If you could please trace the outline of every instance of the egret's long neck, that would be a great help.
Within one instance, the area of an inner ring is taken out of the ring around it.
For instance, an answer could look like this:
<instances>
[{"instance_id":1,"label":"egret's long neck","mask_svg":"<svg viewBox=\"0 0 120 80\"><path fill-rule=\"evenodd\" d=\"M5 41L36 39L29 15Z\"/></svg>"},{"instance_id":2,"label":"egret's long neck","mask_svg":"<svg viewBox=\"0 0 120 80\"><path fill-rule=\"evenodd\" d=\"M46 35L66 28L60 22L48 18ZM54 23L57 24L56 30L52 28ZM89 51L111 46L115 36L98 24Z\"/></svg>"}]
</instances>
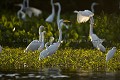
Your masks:
<instances>
[{"instance_id":1,"label":"egret's long neck","mask_svg":"<svg viewBox=\"0 0 120 80\"><path fill-rule=\"evenodd\" d=\"M39 41L42 42L42 35L40 27L39 30Z\"/></svg>"},{"instance_id":2,"label":"egret's long neck","mask_svg":"<svg viewBox=\"0 0 120 80\"><path fill-rule=\"evenodd\" d=\"M59 24L60 17L61 7L59 3L58 8L57 19L57 24Z\"/></svg>"},{"instance_id":3,"label":"egret's long neck","mask_svg":"<svg viewBox=\"0 0 120 80\"><path fill-rule=\"evenodd\" d=\"M94 14L94 5L91 5L91 10Z\"/></svg>"},{"instance_id":4,"label":"egret's long neck","mask_svg":"<svg viewBox=\"0 0 120 80\"><path fill-rule=\"evenodd\" d=\"M93 27L94 23L93 22L93 17L91 17L90 20L90 31L89 32L91 36L93 33Z\"/></svg>"},{"instance_id":5,"label":"egret's long neck","mask_svg":"<svg viewBox=\"0 0 120 80\"><path fill-rule=\"evenodd\" d=\"M55 14L55 10L53 2L53 0L51 0L52 12L53 16Z\"/></svg>"},{"instance_id":6,"label":"egret's long neck","mask_svg":"<svg viewBox=\"0 0 120 80\"><path fill-rule=\"evenodd\" d=\"M42 32L42 42L44 42L44 32Z\"/></svg>"},{"instance_id":7,"label":"egret's long neck","mask_svg":"<svg viewBox=\"0 0 120 80\"><path fill-rule=\"evenodd\" d=\"M62 31L63 30L59 29L59 40L57 41L61 42L62 40Z\"/></svg>"}]
</instances>

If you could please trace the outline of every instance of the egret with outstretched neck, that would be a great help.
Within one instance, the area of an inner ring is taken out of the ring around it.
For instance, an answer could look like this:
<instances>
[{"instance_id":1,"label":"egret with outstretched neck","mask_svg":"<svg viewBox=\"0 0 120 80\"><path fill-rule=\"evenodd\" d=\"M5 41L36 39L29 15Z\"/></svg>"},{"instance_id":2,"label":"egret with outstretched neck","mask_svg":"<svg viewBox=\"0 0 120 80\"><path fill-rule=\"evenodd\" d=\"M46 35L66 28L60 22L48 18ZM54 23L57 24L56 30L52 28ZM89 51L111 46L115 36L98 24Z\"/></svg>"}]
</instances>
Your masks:
<instances>
[{"instance_id":1,"label":"egret with outstretched neck","mask_svg":"<svg viewBox=\"0 0 120 80\"><path fill-rule=\"evenodd\" d=\"M27 47L24 52L32 51L39 50L37 49L41 46L42 40L42 35L41 31L43 27L44 29L44 26L42 24L39 28L39 40L33 40Z\"/></svg>"},{"instance_id":2,"label":"egret with outstretched neck","mask_svg":"<svg viewBox=\"0 0 120 80\"><path fill-rule=\"evenodd\" d=\"M55 8L53 2L53 0L51 0L52 12L49 16L45 21L48 22L53 22L55 14Z\"/></svg>"},{"instance_id":3,"label":"egret with outstretched neck","mask_svg":"<svg viewBox=\"0 0 120 80\"><path fill-rule=\"evenodd\" d=\"M93 17L90 17L90 27L89 36L94 47L103 52L105 52L106 49L105 48L102 44L102 43L104 40L99 38L96 34L93 33L93 24L94 26L93 20L94 22Z\"/></svg>"},{"instance_id":4,"label":"egret with outstretched neck","mask_svg":"<svg viewBox=\"0 0 120 80\"><path fill-rule=\"evenodd\" d=\"M61 20L60 16L61 10L61 6L59 2L55 2L57 3L54 3L54 5L58 6L57 19L57 25L59 25L59 21ZM64 27L68 28L68 24L67 26L63 21L62 23L61 21L60 26L66 26ZM69 22L71 21L66 20L66 23L68 21ZM59 27L58 26L58 28L59 28Z\"/></svg>"}]
</instances>

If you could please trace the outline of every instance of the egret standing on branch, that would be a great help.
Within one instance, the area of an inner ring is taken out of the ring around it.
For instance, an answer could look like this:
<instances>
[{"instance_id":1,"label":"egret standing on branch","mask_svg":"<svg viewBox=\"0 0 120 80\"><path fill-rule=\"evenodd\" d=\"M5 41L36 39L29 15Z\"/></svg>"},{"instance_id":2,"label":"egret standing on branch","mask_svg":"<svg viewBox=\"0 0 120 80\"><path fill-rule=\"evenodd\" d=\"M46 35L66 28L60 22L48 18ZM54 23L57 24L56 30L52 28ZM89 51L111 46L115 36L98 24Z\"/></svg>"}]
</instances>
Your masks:
<instances>
[{"instance_id":1,"label":"egret standing on branch","mask_svg":"<svg viewBox=\"0 0 120 80\"><path fill-rule=\"evenodd\" d=\"M49 16L45 21L48 22L53 22L55 14L55 10L53 2L53 0L51 0L52 12Z\"/></svg>"},{"instance_id":2,"label":"egret standing on branch","mask_svg":"<svg viewBox=\"0 0 120 80\"><path fill-rule=\"evenodd\" d=\"M45 27L41 25L39 28L39 40L33 40L27 47L24 52L32 51L39 50L37 49L41 46L42 40L42 36L41 29Z\"/></svg>"},{"instance_id":3,"label":"egret standing on branch","mask_svg":"<svg viewBox=\"0 0 120 80\"><path fill-rule=\"evenodd\" d=\"M77 13L77 21L78 23L82 23L87 22L90 18L91 17L95 16L93 15L95 14L88 10L80 11L76 11L75 9L74 13Z\"/></svg>"},{"instance_id":4,"label":"egret standing on branch","mask_svg":"<svg viewBox=\"0 0 120 80\"><path fill-rule=\"evenodd\" d=\"M106 62L110 61L108 60L112 58L117 49L115 48L117 47L114 47L110 50L109 50L106 56Z\"/></svg>"}]
</instances>

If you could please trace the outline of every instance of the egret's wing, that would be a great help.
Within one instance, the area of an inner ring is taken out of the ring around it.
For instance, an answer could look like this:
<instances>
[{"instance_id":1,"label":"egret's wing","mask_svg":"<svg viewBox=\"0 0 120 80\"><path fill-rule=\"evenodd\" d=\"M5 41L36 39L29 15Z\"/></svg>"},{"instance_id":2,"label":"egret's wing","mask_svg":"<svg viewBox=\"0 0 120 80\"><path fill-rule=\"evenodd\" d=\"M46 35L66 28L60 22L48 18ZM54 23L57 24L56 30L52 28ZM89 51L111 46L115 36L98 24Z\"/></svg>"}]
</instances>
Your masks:
<instances>
[{"instance_id":1,"label":"egret's wing","mask_svg":"<svg viewBox=\"0 0 120 80\"><path fill-rule=\"evenodd\" d=\"M48 19L47 17L45 21L48 22L53 22L55 14L52 14L48 16Z\"/></svg>"},{"instance_id":2,"label":"egret's wing","mask_svg":"<svg viewBox=\"0 0 120 80\"><path fill-rule=\"evenodd\" d=\"M91 17L94 15L91 11L87 10L83 10L85 11L79 11L77 15L77 19L78 23L82 23L87 22L90 18Z\"/></svg>"},{"instance_id":3,"label":"egret's wing","mask_svg":"<svg viewBox=\"0 0 120 80\"><path fill-rule=\"evenodd\" d=\"M94 13L88 10L85 10L81 12L81 15L88 17L93 17L94 15Z\"/></svg>"},{"instance_id":4,"label":"egret's wing","mask_svg":"<svg viewBox=\"0 0 120 80\"><path fill-rule=\"evenodd\" d=\"M32 12L30 8L26 8L26 13L31 19L32 15Z\"/></svg>"},{"instance_id":5,"label":"egret's wing","mask_svg":"<svg viewBox=\"0 0 120 80\"><path fill-rule=\"evenodd\" d=\"M37 40L33 40L27 47L25 50L25 52L29 51L33 51L38 50L38 49L40 45L42 43Z\"/></svg>"},{"instance_id":6,"label":"egret's wing","mask_svg":"<svg viewBox=\"0 0 120 80\"><path fill-rule=\"evenodd\" d=\"M111 58L112 58L114 54L116 51L116 49L113 49L109 50L106 56L106 61L107 61Z\"/></svg>"},{"instance_id":7,"label":"egret's wing","mask_svg":"<svg viewBox=\"0 0 120 80\"><path fill-rule=\"evenodd\" d=\"M97 49L103 52L105 52L106 49L101 43L97 45Z\"/></svg>"},{"instance_id":8,"label":"egret's wing","mask_svg":"<svg viewBox=\"0 0 120 80\"><path fill-rule=\"evenodd\" d=\"M46 49L44 50L40 53L39 60L46 58L48 55L48 50Z\"/></svg>"},{"instance_id":9,"label":"egret's wing","mask_svg":"<svg viewBox=\"0 0 120 80\"><path fill-rule=\"evenodd\" d=\"M35 15L33 16L38 16L43 13L42 12L42 11L33 7L30 7L31 12Z\"/></svg>"}]
</instances>

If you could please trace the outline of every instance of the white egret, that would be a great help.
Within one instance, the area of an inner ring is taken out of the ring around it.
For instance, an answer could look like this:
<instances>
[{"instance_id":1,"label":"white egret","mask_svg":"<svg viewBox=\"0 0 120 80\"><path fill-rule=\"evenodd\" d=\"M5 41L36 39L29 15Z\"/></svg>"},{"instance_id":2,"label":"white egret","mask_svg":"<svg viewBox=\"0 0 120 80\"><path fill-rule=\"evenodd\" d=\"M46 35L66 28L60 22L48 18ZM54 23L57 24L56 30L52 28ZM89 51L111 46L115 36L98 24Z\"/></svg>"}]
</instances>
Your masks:
<instances>
[{"instance_id":1,"label":"white egret","mask_svg":"<svg viewBox=\"0 0 120 80\"><path fill-rule=\"evenodd\" d=\"M41 13L42 15L42 11L38 9L33 7L29 7L29 0L26 1L27 2L26 13L26 15L27 13L29 17L33 16L31 15L34 14L34 16L38 17ZM25 1L25 0L24 0L24 1Z\"/></svg>"},{"instance_id":2,"label":"white egret","mask_svg":"<svg viewBox=\"0 0 120 80\"><path fill-rule=\"evenodd\" d=\"M113 57L113 56L117 49L115 48L117 47L114 47L110 50L109 50L106 56L106 62Z\"/></svg>"},{"instance_id":3,"label":"white egret","mask_svg":"<svg viewBox=\"0 0 120 80\"><path fill-rule=\"evenodd\" d=\"M89 36L94 47L103 52L105 52L106 49L105 48L102 44L102 42L105 40L100 39L97 35L93 33L93 25L94 25L93 21L93 17L90 17L90 27Z\"/></svg>"},{"instance_id":4,"label":"white egret","mask_svg":"<svg viewBox=\"0 0 120 80\"><path fill-rule=\"evenodd\" d=\"M91 5L91 10L94 14L94 6L99 4L95 2L94 1Z\"/></svg>"},{"instance_id":5,"label":"white egret","mask_svg":"<svg viewBox=\"0 0 120 80\"><path fill-rule=\"evenodd\" d=\"M95 16L94 15L94 13L88 10L80 11L76 11L75 9L74 13L77 13L77 21L78 23L82 23L87 22L90 18L91 17Z\"/></svg>"},{"instance_id":6,"label":"white egret","mask_svg":"<svg viewBox=\"0 0 120 80\"><path fill-rule=\"evenodd\" d=\"M53 2L53 0L51 0L52 12L49 16L45 21L48 22L52 22L54 19L55 14L55 10Z\"/></svg>"},{"instance_id":7,"label":"white egret","mask_svg":"<svg viewBox=\"0 0 120 80\"><path fill-rule=\"evenodd\" d=\"M20 6L21 7L19 11L17 13L18 18L24 20L26 20L26 15L23 11L23 5L21 4L15 4L15 6Z\"/></svg>"},{"instance_id":8,"label":"white egret","mask_svg":"<svg viewBox=\"0 0 120 80\"><path fill-rule=\"evenodd\" d=\"M42 40L40 45L38 49L40 51L44 49L44 35L46 32L47 31L43 31L42 34Z\"/></svg>"},{"instance_id":9,"label":"white egret","mask_svg":"<svg viewBox=\"0 0 120 80\"><path fill-rule=\"evenodd\" d=\"M54 3L54 5L58 6L58 10L57 17L57 25L59 25L60 17L61 10L61 6L59 2L55 2L57 3ZM64 23L62 22L61 21L60 26L64 26L62 25L66 26L67 29L69 27ZM65 21L70 22L68 20Z\"/></svg>"},{"instance_id":10,"label":"white egret","mask_svg":"<svg viewBox=\"0 0 120 80\"><path fill-rule=\"evenodd\" d=\"M32 14L35 14L33 15L38 17L41 13L42 15L42 11L33 7L29 7L29 0L24 0L23 3L23 4L17 6L23 7L21 9L21 11L24 11L25 13L26 14L30 17L32 17ZM25 3L27 3L27 6L25 6Z\"/></svg>"},{"instance_id":11,"label":"white egret","mask_svg":"<svg viewBox=\"0 0 120 80\"><path fill-rule=\"evenodd\" d=\"M39 46L40 47L42 39L42 38L41 34L42 36L41 29L45 26L41 25L39 28L39 40L33 40L27 47L24 52L33 51L38 50Z\"/></svg>"},{"instance_id":12,"label":"white egret","mask_svg":"<svg viewBox=\"0 0 120 80\"><path fill-rule=\"evenodd\" d=\"M63 23L63 22L62 18L59 22L58 26L59 32L59 38L57 42L55 43L54 43L48 47L40 53L39 60L40 60L55 53L58 49L61 43L62 37L62 32L61 27L62 29L61 23ZM47 45L47 44L46 43L46 45Z\"/></svg>"},{"instance_id":13,"label":"white egret","mask_svg":"<svg viewBox=\"0 0 120 80\"><path fill-rule=\"evenodd\" d=\"M2 48L0 44L0 54L2 52Z\"/></svg>"}]
</instances>

